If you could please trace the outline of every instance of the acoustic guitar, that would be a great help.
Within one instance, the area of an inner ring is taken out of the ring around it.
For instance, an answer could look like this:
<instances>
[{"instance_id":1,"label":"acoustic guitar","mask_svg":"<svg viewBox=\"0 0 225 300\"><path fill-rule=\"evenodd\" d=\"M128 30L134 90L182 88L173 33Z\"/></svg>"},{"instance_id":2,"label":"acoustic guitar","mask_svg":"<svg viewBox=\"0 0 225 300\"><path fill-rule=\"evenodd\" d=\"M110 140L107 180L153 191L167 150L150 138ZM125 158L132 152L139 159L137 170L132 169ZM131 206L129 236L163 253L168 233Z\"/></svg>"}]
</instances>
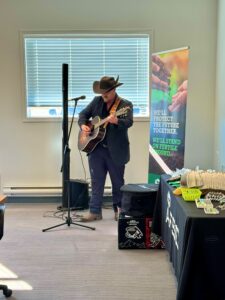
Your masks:
<instances>
[{"instance_id":1,"label":"acoustic guitar","mask_svg":"<svg viewBox=\"0 0 225 300\"><path fill-rule=\"evenodd\" d=\"M99 116L95 116L88 125L90 127L91 131L87 133L87 132L80 130L78 136L78 149L87 153L89 153L93 151L100 141L101 142L104 138L106 133L106 129L108 117L102 119L101 120ZM115 112L115 116L119 116L127 114L126 113L130 108L129 106L122 108Z\"/></svg>"}]
</instances>

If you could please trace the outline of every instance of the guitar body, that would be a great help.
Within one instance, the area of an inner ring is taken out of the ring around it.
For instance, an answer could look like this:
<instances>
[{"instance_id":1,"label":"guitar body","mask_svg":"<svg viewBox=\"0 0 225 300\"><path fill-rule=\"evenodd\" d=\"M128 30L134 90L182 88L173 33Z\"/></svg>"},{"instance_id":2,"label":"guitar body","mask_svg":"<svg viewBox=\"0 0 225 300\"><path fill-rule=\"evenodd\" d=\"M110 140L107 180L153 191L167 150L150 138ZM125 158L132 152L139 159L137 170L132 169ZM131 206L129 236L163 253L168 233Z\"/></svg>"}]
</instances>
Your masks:
<instances>
[{"instance_id":1,"label":"guitar body","mask_svg":"<svg viewBox=\"0 0 225 300\"><path fill-rule=\"evenodd\" d=\"M81 130L79 131L78 142L78 149L87 153L89 153L93 151L99 142L100 142L104 139L106 132L106 128L105 128L102 126L92 129L91 133L87 133ZM91 122L90 128L94 128L94 125L98 123L100 120L100 118L99 117L95 117Z\"/></svg>"},{"instance_id":2,"label":"guitar body","mask_svg":"<svg viewBox=\"0 0 225 300\"><path fill-rule=\"evenodd\" d=\"M89 153L93 151L99 142L100 142L104 139L106 132L106 126L101 126L107 122L107 118L106 118L102 120L97 116L90 122L89 128L90 126L91 132L89 133L81 130L79 131L78 140L78 149L87 153ZM117 116L125 115L126 111L130 109L130 107L126 106L128 107L124 107L114 113Z\"/></svg>"}]
</instances>

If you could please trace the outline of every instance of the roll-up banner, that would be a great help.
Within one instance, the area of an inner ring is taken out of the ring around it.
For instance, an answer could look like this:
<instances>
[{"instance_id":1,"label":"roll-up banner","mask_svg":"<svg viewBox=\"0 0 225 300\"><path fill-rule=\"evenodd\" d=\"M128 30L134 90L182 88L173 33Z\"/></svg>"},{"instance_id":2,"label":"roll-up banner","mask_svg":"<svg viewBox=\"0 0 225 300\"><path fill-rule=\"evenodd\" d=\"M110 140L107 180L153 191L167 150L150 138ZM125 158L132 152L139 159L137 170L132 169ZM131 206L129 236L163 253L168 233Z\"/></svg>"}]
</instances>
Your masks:
<instances>
[{"instance_id":1,"label":"roll-up banner","mask_svg":"<svg viewBox=\"0 0 225 300\"><path fill-rule=\"evenodd\" d=\"M186 111L187 99L189 47L177 49L152 54L152 62L151 88L150 119L150 132L149 155L149 170L148 183L156 183L162 173L169 173L174 170L183 168L184 164L185 140Z\"/></svg>"}]
</instances>

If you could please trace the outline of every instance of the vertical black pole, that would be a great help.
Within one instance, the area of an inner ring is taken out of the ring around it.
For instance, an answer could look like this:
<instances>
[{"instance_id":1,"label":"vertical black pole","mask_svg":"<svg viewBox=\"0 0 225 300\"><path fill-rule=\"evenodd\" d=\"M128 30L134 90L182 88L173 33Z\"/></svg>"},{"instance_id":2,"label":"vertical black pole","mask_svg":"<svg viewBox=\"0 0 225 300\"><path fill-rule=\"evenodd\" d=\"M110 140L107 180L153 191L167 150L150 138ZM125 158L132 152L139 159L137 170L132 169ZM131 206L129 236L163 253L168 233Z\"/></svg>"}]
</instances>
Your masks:
<instances>
[{"instance_id":1,"label":"vertical black pole","mask_svg":"<svg viewBox=\"0 0 225 300\"><path fill-rule=\"evenodd\" d=\"M68 64L63 64L62 67L62 83L63 105L63 117L62 128L63 132L62 145L62 169L61 167L62 175L62 208L67 208L68 214L64 223L49 227L42 230L44 232L54 228L56 228L63 225L67 225L70 226L71 224L94 230L96 228L83 225L76 223L73 222L71 217L70 214L70 150L69 146L68 123Z\"/></svg>"},{"instance_id":2,"label":"vertical black pole","mask_svg":"<svg viewBox=\"0 0 225 300\"><path fill-rule=\"evenodd\" d=\"M62 150L62 156L63 154L62 160L63 164L62 173L62 207L64 208L68 208L68 188L70 173L70 153L68 142L68 64L63 64L62 67L62 84L63 106L63 125L62 131L63 129Z\"/></svg>"}]
</instances>

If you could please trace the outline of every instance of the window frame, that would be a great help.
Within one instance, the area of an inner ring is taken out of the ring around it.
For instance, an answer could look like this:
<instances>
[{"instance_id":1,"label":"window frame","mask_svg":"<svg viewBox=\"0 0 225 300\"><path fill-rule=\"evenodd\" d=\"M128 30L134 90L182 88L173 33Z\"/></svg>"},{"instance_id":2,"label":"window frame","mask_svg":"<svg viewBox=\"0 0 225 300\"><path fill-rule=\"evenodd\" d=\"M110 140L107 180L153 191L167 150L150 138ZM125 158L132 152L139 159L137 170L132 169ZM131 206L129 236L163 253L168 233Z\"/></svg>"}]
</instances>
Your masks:
<instances>
[{"instance_id":1,"label":"window frame","mask_svg":"<svg viewBox=\"0 0 225 300\"><path fill-rule=\"evenodd\" d=\"M24 41L25 37L43 37L61 35L65 36L67 38L76 36L79 37L94 35L97 37L101 35L111 35L115 34L115 36L122 35L136 35L141 34L145 35L145 34L149 36L149 58L148 56L149 64L149 88L148 86L149 94L148 96L149 100L149 110L150 110L150 105L151 85L150 81L151 75L151 55L153 52L153 29L140 29L120 30L116 29L114 30L89 30L57 31L19 31L20 45L21 69L21 87L22 113L24 122L41 122L39 123L46 122L61 122L62 117L55 117L53 118L49 117L43 118L45 117L27 117L26 84L26 80L25 57L25 52ZM140 117L142 116L134 117L134 121L144 122L149 121L150 117L150 111L148 112L148 116ZM75 121L77 121L78 117L74 117Z\"/></svg>"}]
</instances>

